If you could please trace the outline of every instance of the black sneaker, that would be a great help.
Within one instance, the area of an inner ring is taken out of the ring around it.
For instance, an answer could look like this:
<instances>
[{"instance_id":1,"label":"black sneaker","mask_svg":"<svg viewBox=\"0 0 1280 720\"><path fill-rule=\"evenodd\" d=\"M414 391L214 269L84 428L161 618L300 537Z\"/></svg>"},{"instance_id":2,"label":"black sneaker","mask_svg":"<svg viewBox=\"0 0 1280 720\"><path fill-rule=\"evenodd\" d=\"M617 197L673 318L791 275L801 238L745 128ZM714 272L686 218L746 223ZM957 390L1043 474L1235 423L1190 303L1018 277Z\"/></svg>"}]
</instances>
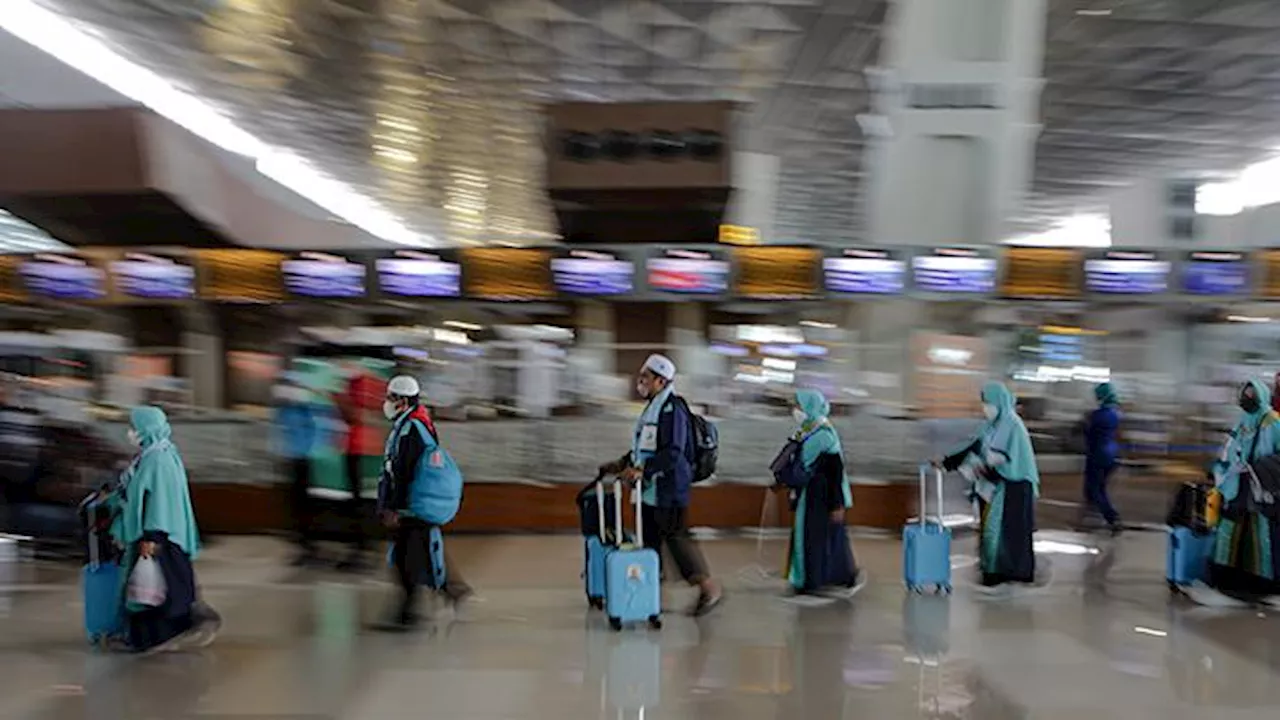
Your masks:
<instances>
[{"instance_id":1,"label":"black sneaker","mask_svg":"<svg viewBox=\"0 0 1280 720\"><path fill-rule=\"evenodd\" d=\"M703 617L709 614L722 604L724 597L724 590L719 590L716 594L712 595L704 591L700 593L697 601L689 614L694 617Z\"/></svg>"}]
</instances>

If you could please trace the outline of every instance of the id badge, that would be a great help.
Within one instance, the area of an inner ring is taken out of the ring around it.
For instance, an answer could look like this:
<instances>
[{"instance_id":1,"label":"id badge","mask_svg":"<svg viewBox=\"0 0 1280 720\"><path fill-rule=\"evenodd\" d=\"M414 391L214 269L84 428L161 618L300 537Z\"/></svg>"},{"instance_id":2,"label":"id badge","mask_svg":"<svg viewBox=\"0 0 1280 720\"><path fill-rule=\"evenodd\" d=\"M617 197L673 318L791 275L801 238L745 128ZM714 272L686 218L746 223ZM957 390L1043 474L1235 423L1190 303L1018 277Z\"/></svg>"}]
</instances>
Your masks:
<instances>
[{"instance_id":1,"label":"id badge","mask_svg":"<svg viewBox=\"0 0 1280 720\"><path fill-rule=\"evenodd\" d=\"M658 429L657 425L651 424L644 426L641 431L639 447L642 452L652 452L657 450L657 441Z\"/></svg>"}]
</instances>

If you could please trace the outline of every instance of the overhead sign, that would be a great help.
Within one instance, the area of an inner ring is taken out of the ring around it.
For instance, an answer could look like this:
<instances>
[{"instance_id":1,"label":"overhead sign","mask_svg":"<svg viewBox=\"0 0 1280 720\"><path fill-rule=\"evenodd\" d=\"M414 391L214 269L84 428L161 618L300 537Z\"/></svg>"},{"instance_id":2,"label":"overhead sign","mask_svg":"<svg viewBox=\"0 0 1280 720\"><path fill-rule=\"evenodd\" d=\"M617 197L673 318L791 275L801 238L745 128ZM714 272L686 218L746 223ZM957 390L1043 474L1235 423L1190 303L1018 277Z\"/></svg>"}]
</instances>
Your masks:
<instances>
[{"instance_id":1,"label":"overhead sign","mask_svg":"<svg viewBox=\"0 0 1280 720\"><path fill-rule=\"evenodd\" d=\"M504 248L476 248L463 251L463 273L466 295L471 298L506 301L525 301L550 299L556 296L550 267L551 251L542 249Z\"/></svg>"},{"instance_id":2,"label":"overhead sign","mask_svg":"<svg viewBox=\"0 0 1280 720\"><path fill-rule=\"evenodd\" d=\"M1004 251L1004 271L999 294L1008 297L1057 298L1077 298L1081 296L1080 273L1082 255L1077 249L1014 247Z\"/></svg>"},{"instance_id":3,"label":"overhead sign","mask_svg":"<svg viewBox=\"0 0 1280 720\"><path fill-rule=\"evenodd\" d=\"M1262 281L1259 287L1258 295L1265 298L1274 299L1280 299L1280 249L1269 249L1259 253L1262 269Z\"/></svg>"},{"instance_id":4,"label":"overhead sign","mask_svg":"<svg viewBox=\"0 0 1280 720\"><path fill-rule=\"evenodd\" d=\"M914 285L919 290L929 292L985 294L995 290L997 261L975 249L943 247L934 249L928 253L918 255L912 260Z\"/></svg>"},{"instance_id":5,"label":"overhead sign","mask_svg":"<svg viewBox=\"0 0 1280 720\"><path fill-rule=\"evenodd\" d=\"M825 285L828 291L839 293L860 294L897 294L903 291L905 284L905 263L888 250L861 248L851 248L826 258L824 262Z\"/></svg>"},{"instance_id":6,"label":"overhead sign","mask_svg":"<svg viewBox=\"0 0 1280 720\"><path fill-rule=\"evenodd\" d=\"M1248 258L1241 252L1195 251L1188 253L1182 265L1182 289L1186 294L1205 296L1238 296L1247 294L1249 289L1250 269Z\"/></svg>"},{"instance_id":7,"label":"overhead sign","mask_svg":"<svg viewBox=\"0 0 1280 720\"><path fill-rule=\"evenodd\" d=\"M1107 251L1104 256L1086 260L1086 285L1089 291L1102 294L1147 295L1167 292L1172 263L1160 259L1156 253L1144 251Z\"/></svg>"},{"instance_id":8,"label":"overhead sign","mask_svg":"<svg viewBox=\"0 0 1280 720\"><path fill-rule=\"evenodd\" d=\"M813 297L819 295L823 253L816 248L767 246L769 247L735 248L736 273L735 294L749 298L772 299L796 299Z\"/></svg>"},{"instance_id":9,"label":"overhead sign","mask_svg":"<svg viewBox=\"0 0 1280 720\"><path fill-rule=\"evenodd\" d=\"M106 272L88 258L70 254L38 253L24 259L19 270L24 284L30 295L59 300L100 300L106 298Z\"/></svg>"},{"instance_id":10,"label":"overhead sign","mask_svg":"<svg viewBox=\"0 0 1280 720\"><path fill-rule=\"evenodd\" d=\"M723 244L742 246L753 246L760 245L761 241L758 229L746 226L722 225L719 228L718 241Z\"/></svg>"},{"instance_id":11,"label":"overhead sign","mask_svg":"<svg viewBox=\"0 0 1280 720\"><path fill-rule=\"evenodd\" d=\"M218 302L252 302L256 303L279 302L286 298L281 268L282 254L270 251L242 249L197 250L198 292L200 299Z\"/></svg>"},{"instance_id":12,"label":"overhead sign","mask_svg":"<svg viewBox=\"0 0 1280 720\"><path fill-rule=\"evenodd\" d=\"M647 260L648 282L650 287L661 292L694 295L717 295L728 291L729 265L720 251L669 249Z\"/></svg>"},{"instance_id":13,"label":"overhead sign","mask_svg":"<svg viewBox=\"0 0 1280 720\"><path fill-rule=\"evenodd\" d=\"M161 253L128 251L121 257L111 262L110 267L114 287L118 296L126 300L139 301L189 300L195 296L195 268L184 258Z\"/></svg>"}]
</instances>

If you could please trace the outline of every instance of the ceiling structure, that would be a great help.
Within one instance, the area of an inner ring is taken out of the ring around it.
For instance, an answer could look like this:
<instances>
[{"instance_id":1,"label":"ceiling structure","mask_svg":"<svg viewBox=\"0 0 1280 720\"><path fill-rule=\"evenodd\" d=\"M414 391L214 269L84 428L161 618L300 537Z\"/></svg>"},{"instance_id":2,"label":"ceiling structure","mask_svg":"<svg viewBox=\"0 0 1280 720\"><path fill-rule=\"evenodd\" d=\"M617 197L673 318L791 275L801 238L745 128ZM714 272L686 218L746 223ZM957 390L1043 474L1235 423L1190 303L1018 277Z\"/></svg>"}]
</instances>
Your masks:
<instances>
[{"instance_id":1,"label":"ceiling structure","mask_svg":"<svg viewBox=\"0 0 1280 720\"><path fill-rule=\"evenodd\" d=\"M561 99L610 101L735 99L742 103L741 130L746 149L777 153L782 159L775 234L778 240L847 243L862 239L863 140L855 117L871 107L863 70L877 62L889 0L96 0L37 0L93 28L135 61L191 87L267 142L295 150L336 177L374 196L413 226L460 243L545 242L556 230L543 191L541 104ZM1050 0L1043 134L1039 141L1034 188L1017 226L1033 231L1065 215L1098 209L1108 189L1142 174L1233 171L1272 149L1280 138L1280 3L1273 0Z\"/></svg>"}]
</instances>

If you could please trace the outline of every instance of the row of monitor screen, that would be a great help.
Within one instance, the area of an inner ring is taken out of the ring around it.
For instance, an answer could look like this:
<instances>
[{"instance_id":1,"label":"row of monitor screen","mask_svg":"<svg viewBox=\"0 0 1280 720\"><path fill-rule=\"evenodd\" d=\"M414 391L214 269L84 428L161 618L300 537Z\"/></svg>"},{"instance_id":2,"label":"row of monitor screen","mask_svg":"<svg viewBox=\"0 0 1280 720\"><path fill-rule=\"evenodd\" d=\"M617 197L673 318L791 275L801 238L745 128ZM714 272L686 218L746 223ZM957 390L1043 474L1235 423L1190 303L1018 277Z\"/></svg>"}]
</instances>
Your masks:
<instances>
[{"instance_id":1,"label":"row of monitor screen","mask_svg":"<svg viewBox=\"0 0 1280 720\"><path fill-rule=\"evenodd\" d=\"M99 264L70 255L25 255L16 266L26 292L36 296L72 300L98 300L108 297L108 273L117 294L134 300L253 299L258 295L303 298L362 298L368 294L370 264L356 257L313 252L285 255L253 250L198 253L194 257L125 252L116 260ZM751 254L738 254L737 294L748 297L801 297L819 294L819 281L827 292L845 295L892 295L905 292L909 284L915 291L964 295L989 294L1010 289L1014 267L1023 267L1024 276L1014 295L1068 296L1079 291L1079 283L1068 276L1081 266L1078 254L1073 268L1065 264L1069 256L1042 256L1017 266L1017 257L1006 257L1006 279L1000 284L998 259L976 252L933 251L904 259L889 251L849 250L826 255L813 248L750 248ZM405 252L375 259L372 264L377 287L384 296L408 298L545 299L557 294L601 297L630 295L636 291L636 262L612 252L490 249L452 254ZM1237 296L1249 293L1251 272L1249 257L1238 253L1192 253L1179 266L1177 288L1172 288L1175 264L1148 253L1116 252L1083 260L1083 287L1087 292L1114 295L1156 295L1176 291L1201 296ZM733 267L722 251L666 251L644 259L648 289L663 293L712 296L729 294ZM197 266L210 266L203 274L222 280L197 279ZM267 289L252 289L255 280ZM820 262L822 281L816 278Z\"/></svg>"}]
</instances>

